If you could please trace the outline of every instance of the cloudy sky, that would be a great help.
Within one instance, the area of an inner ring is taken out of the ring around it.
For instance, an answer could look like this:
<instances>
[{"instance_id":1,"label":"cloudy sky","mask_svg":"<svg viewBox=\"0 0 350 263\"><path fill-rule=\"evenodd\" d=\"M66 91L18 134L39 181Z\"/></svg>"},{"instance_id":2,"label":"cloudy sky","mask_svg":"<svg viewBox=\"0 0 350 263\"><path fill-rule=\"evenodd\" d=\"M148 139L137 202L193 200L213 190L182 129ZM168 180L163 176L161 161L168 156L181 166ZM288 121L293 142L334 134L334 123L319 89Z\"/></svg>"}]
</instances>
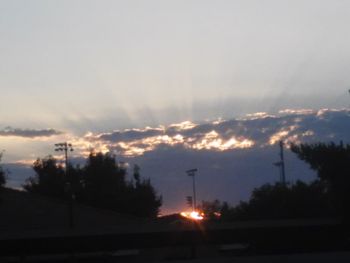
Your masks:
<instances>
[{"instance_id":1,"label":"cloudy sky","mask_svg":"<svg viewBox=\"0 0 350 263\"><path fill-rule=\"evenodd\" d=\"M241 119L252 113L277 114L282 109L312 109L315 116L320 108L339 109L349 107L350 68L350 2L338 0L268 0L264 1L198 0L99 1L79 0L40 1L0 0L0 148L5 150L3 161L7 163L27 164L37 157L52 153L52 143L69 140L75 143L77 158L92 148L104 151L112 150L126 158L148 156L157 146L171 145L174 149L180 145L188 150L211 154L220 151L228 152L250 148L257 144L255 137L238 130L235 123L224 131L215 128L199 132L197 126L220 121ZM269 144L272 135L279 132L289 132L288 128L281 126L270 134L265 143ZM152 161L160 157L154 152Z\"/></svg>"}]
</instances>

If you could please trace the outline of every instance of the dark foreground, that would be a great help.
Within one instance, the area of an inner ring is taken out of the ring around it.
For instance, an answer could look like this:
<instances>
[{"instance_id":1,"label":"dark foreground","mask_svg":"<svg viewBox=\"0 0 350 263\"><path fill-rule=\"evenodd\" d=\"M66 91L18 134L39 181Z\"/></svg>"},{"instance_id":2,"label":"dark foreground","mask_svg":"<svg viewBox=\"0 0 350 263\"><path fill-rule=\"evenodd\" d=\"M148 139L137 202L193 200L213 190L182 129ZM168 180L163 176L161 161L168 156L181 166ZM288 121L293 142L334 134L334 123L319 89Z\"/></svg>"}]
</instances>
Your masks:
<instances>
[{"instance_id":1,"label":"dark foreground","mask_svg":"<svg viewBox=\"0 0 350 263\"><path fill-rule=\"evenodd\" d=\"M346 251L340 251L336 252L329 252L307 253L286 254L268 255L258 255L226 256L191 259L187 258L179 259L171 259L153 260L145 258L139 258L135 256L124 256L101 254L92 256L80 255L39 256L24 258L12 257L2 258L1 262L45 262L60 263L71 262L92 263L111 262L109 263L118 262L171 262L175 263L179 262L198 263L216 262L221 263L227 263L231 262L240 263L277 263L281 262L286 263L341 263L346 263L350 262L350 252Z\"/></svg>"},{"instance_id":2,"label":"dark foreground","mask_svg":"<svg viewBox=\"0 0 350 263\"><path fill-rule=\"evenodd\" d=\"M220 223L195 223L187 221L179 221L172 224L152 223L146 223L125 227L111 227L87 230L76 228L57 231L47 229L41 232L23 231L14 235L2 233L0 241L0 256L1 262L139 262L156 261L219 262L339 262L350 262L350 244L346 228L338 220L321 219L317 220L290 220L239 222L226 224Z\"/></svg>"},{"instance_id":3,"label":"dark foreground","mask_svg":"<svg viewBox=\"0 0 350 263\"><path fill-rule=\"evenodd\" d=\"M201 262L339 262L349 262L350 246L348 228L337 219L311 219L238 222L227 223L217 222L203 222L197 223L178 217L169 217L165 220L145 220L78 204L73 207L64 202L9 189L3 189L0 210L0 263L14 262L148 262L172 261Z\"/></svg>"}]
</instances>

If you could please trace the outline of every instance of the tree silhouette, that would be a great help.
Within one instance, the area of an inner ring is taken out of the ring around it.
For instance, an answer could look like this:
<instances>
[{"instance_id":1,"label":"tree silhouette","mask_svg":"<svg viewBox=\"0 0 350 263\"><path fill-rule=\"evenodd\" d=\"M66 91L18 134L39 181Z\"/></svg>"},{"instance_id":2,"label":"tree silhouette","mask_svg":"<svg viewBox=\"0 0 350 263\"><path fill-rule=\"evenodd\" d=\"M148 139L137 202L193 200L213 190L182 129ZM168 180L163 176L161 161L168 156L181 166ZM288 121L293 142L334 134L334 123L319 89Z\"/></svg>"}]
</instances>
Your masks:
<instances>
[{"instance_id":1,"label":"tree silhouette","mask_svg":"<svg viewBox=\"0 0 350 263\"><path fill-rule=\"evenodd\" d=\"M267 184L253 190L253 192L249 202L245 203L243 202L235 208L235 215L240 219L272 219L295 218L301 218L322 217L332 215L332 210L326 190L326 186L321 181L315 181L309 184L299 181L292 185L284 185L280 183L277 183L273 185Z\"/></svg>"},{"instance_id":2,"label":"tree silhouette","mask_svg":"<svg viewBox=\"0 0 350 263\"><path fill-rule=\"evenodd\" d=\"M113 209L116 205L121 197L126 191L125 177L126 171L117 164L114 157L109 154L95 153L90 153L85 166L83 169L82 178L82 182L84 185L84 199L91 204L101 206L105 208ZM123 204L119 204L120 207Z\"/></svg>"},{"instance_id":3,"label":"tree silhouette","mask_svg":"<svg viewBox=\"0 0 350 263\"><path fill-rule=\"evenodd\" d=\"M147 217L154 217L159 214L159 209L162 203L162 197L157 195L155 191L151 184L150 179L142 179L141 181L140 174L140 168L138 165L134 165L134 171L133 176L135 180L135 185L128 184L132 191L130 191L132 198L132 204L130 207L131 213L138 216Z\"/></svg>"},{"instance_id":4,"label":"tree silhouette","mask_svg":"<svg viewBox=\"0 0 350 263\"><path fill-rule=\"evenodd\" d=\"M2 166L0 164L0 187L3 187L6 183L6 174ZM0 163L2 158L2 153L0 153Z\"/></svg>"},{"instance_id":5,"label":"tree silhouette","mask_svg":"<svg viewBox=\"0 0 350 263\"><path fill-rule=\"evenodd\" d=\"M279 183L273 184L265 184L260 187L254 189L248 202L241 202L234 207L229 206L226 202L222 203L216 200L213 202L208 202L206 206L210 207L209 212L213 207L215 211L221 211L221 220L227 221L238 220L276 219L299 218L333 217L335 211L332 207L329 196L326 190L326 185L321 181L317 180L309 184L299 181L291 185L286 185Z\"/></svg>"},{"instance_id":6,"label":"tree silhouette","mask_svg":"<svg viewBox=\"0 0 350 263\"><path fill-rule=\"evenodd\" d=\"M24 187L27 191L62 198L68 197L66 191L68 182L74 195L77 201L101 208L114 210L122 213L126 213L142 217L157 217L161 203L161 197L157 195L149 179L141 179L140 174L140 168L135 165L134 174L134 182L126 180L126 168L116 162L115 156L108 153L90 153L85 165L82 167L78 166L74 167L70 164L68 164L67 174L65 174L63 167L57 163L57 160L51 156L41 159L37 159L33 165L33 168L36 173L34 177L29 178L25 183Z\"/></svg>"},{"instance_id":7,"label":"tree silhouette","mask_svg":"<svg viewBox=\"0 0 350 263\"><path fill-rule=\"evenodd\" d=\"M320 179L322 181L327 185L327 190L331 193L333 201L339 212L348 219L350 219L350 207L349 209L350 202L350 145L345 145L341 142L340 144L330 143L305 144L295 145L295 144L291 146L291 150L302 160L303 160L309 164L311 168L317 172Z\"/></svg>"},{"instance_id":8,"label":"tree silhouette","mask_svg":"<svg viewBox=\"0 0 350 263\"><path fill-rule=\"evenodd\" d=\"M6 183L6 173L0 163L0 193L1 191L1 190ZM0 162L1 164L2 154L2 153L0 153ZM2 199L0 195L0 202L2 202Z\"/></svg>"},{"instance_id":9,"label":"tree silhouette","mask_svg":"<svg viewBox=\"0 0 350 263\"><path fill-rule=\"evenodd\" d=\"M64 197L65 189L65 181L66 183L65 173L63 167L57 163L57 161L53 156L48 156L42 159L38 158L33 164L33 168L35 172L35 176L28 178L23 186L23 188L29 192L38 193L50 196L57 197Z\"/></svg>"}]
</instances>

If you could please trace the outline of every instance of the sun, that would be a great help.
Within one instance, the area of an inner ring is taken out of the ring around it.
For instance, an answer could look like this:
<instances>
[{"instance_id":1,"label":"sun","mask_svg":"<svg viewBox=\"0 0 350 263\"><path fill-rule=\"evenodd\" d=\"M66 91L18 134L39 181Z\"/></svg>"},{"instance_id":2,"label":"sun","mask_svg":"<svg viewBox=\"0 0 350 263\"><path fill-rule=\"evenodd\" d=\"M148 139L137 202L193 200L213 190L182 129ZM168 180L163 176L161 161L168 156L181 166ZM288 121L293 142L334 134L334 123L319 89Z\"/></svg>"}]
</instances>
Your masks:
<instances>
[{"instance_id":1,"label":"sun","mask_svg":"<svg viewBox=\"0 0 350 263\"><path fill-rule=\"evenodd\" d=\"M182 212L179 214L185 218L187 218L193 220L200 221L204 219L204 214L202 211L201 213L197 211L193 211L189 212Z\"/></svg>"}]
</instances>

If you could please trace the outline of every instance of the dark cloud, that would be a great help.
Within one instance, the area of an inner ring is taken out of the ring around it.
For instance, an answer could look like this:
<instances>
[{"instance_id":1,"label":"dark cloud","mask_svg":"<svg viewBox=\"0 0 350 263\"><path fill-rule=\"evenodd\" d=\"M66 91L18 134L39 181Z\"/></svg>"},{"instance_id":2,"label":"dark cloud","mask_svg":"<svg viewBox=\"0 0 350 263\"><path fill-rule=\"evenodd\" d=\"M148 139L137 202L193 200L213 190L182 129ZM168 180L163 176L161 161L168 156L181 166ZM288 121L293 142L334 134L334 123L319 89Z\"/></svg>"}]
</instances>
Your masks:
<instances>
[{"instance_id":1,"label":"dark cloud","mask_svg":"<svg viewBox=\"0 0 350 263\"><path fill-rule=\"evenodd\" d=\"M117 131L110 133L106 133L99 136L98 137L99 139L107 141L116 142L122 141L125 142L135 140L143 139L143 138L155 136L164 134L163 133L163 131L159 129L155 128L151 128L147 129L134 129L122 131Z\"/></svg>"},{"instance_id":2,"label":"dark cloud","mask_svg":"<svg viewBox=\"0 0 350 263\"><path fill-rule=\"evenodd\" d=\"M47 137L58 135L62 134L62 132L52 129L23 129L8 127L4 128L6 129L0 130L0 136L4 136L4 137L8 136L12 136L28 138Z\"/></svg>"}]
</instances>

